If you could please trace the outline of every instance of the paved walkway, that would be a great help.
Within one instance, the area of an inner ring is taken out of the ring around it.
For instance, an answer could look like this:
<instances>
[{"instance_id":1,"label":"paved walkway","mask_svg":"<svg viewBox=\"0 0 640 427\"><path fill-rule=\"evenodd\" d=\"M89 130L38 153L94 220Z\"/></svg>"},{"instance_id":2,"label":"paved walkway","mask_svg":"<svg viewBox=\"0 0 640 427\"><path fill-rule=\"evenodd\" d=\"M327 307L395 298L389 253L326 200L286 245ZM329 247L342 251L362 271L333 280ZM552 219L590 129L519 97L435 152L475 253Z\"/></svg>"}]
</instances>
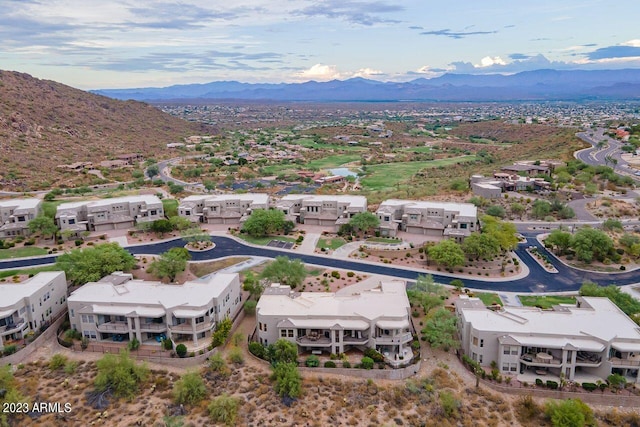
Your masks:
<instances>
[{"instance_id":1,"label":"paved walkway","mask_svg":"<svg viewBox=\"0 0 640 427\"><path fill-rule=\"evenodd\" d=\"M506 292L502 292L498 294L503 303L504 306L521 307L523 306L517 294L513 293Z\"/></svg>"},{"instance_id":2,"label":"paved walkway","mask_svg":"<svg viewBox=\"0 0 640 427\"><path fill-rule=\"evenodd\" d=\"M303 242L298 246L297 251L302 253L309 254L314 254L317 243L320 238L321 234L313 232L315 233L306 233Z\"/></svg>"}]
</instances>

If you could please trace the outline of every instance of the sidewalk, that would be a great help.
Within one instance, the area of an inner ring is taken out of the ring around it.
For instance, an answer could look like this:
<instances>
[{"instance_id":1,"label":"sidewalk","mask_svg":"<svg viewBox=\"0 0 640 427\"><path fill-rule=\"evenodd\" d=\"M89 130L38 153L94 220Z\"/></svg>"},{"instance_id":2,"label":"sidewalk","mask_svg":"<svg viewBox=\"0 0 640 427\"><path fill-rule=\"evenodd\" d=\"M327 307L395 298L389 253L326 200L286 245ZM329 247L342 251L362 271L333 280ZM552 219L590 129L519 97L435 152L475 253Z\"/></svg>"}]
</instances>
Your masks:
<instances>
[{"instance_id":1,"label":"sidewalk","mask_svg":"<svg viewBox=\"0 0 640 427\"><path fill-rule=\"evenodd\" d=\"M297 251L306 254L314 254L317 243L321 235L320 233L306 233L303 242L298 246Z\"/></svg>"}]
</instances>

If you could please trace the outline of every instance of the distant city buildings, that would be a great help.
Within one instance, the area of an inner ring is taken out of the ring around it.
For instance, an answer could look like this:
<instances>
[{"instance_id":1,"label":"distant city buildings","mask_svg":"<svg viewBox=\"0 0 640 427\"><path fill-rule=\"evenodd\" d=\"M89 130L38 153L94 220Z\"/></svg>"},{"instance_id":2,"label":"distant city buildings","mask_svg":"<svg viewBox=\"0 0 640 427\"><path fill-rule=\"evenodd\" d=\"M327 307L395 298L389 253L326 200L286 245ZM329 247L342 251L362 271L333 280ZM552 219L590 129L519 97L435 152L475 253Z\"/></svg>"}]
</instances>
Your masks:
<instances>
[{"instance_id":1,"label":"distant city buildings","mask_svg":"<svg viewBox=\"0 0 640 427\"><path fill-rule=\"evenodd\" d=\"M42 200L34 198L27 198L25 199L14 199L0 200L0 238L24 236L29 234L29 222L41 214L42 210Z\"/></svg>"},{"instance_id":2,"label":"distant city buildings","mask_svg":"<svg viewBox=\"0 0 640 427\"><path fill-rule=\"evenodd\" d=\"M57 208L55 219L60 230L85 231L105 231L117 229L129 229L139 223L152 221L164 218L164 211L162 202L157 196L147 195L140 195L115 198L66 203L60 204Z\"/></svg>"},{"instance_id":3,"label":"distant city buildings","mask_svg":"<svg viewBox=\"0 0 640 427\"><path fill-rule=\"evenodd\" d=\"M46 327L51 320L56 318L67 306L66 296L67 292L67 284L64 272L41 272L21 283L0 283L0 348L6 345L11 341L23 339L27 333Z\"/></svg>"}]
</instances>

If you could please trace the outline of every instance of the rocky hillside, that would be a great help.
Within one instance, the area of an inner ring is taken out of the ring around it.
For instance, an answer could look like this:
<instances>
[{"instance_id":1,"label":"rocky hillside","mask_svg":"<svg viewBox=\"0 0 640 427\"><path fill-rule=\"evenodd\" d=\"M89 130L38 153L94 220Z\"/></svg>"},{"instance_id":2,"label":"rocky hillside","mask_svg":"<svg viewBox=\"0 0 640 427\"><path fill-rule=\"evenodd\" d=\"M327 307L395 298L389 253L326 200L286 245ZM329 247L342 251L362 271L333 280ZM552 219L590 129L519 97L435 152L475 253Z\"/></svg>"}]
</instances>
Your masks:
<instances>
[{"instance_id":1,"label":"rocky hillside","mask_svg":"<svg viewBox=\"0 0 640 427\"><path fill-rule=\"evenodd\" d=\"M56 169L57 165L83 161L100 162L125 153L142 153L147 157L168 158L166 143L181 142L184 137L191 135L212 134L216 130L170 116L147 104L133 101L119 101L86 92L48 80L40 80L25 74L0 70L0 189L7 191L20 191L28 189L44 189L52 185L73 185L74 179Z\"/></svg>"}]
</instances>

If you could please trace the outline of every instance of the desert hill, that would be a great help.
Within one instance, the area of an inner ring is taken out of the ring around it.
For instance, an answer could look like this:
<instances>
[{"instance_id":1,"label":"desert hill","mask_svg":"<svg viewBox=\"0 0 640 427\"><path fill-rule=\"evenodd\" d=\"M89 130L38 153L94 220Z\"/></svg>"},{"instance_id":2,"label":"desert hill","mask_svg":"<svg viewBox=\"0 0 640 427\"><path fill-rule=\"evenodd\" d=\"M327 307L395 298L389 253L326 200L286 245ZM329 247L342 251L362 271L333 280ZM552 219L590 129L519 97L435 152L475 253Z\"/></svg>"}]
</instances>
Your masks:
<instances>
[{"instance_id":1,"label":"desert hill","mask_svg":"<svg viewBox=\"0 0 640 427\"><path fill-rule=\"evenodd\" d=\"M28 189L45 189L52 185L73 185L73 178L55 169L57 165L83 161L98 162L111 159L120 154L141 153L146 157L164 158L170 155L165 148L167 143L180 142L188 135L211 134L216 130L200 124L188 122L171 116L147 104L134 101L120 101L82 91L56 82L37 79L26 74L0 70L0 189L11 191L20 191Z\"/></svg>"}]
</instances>

